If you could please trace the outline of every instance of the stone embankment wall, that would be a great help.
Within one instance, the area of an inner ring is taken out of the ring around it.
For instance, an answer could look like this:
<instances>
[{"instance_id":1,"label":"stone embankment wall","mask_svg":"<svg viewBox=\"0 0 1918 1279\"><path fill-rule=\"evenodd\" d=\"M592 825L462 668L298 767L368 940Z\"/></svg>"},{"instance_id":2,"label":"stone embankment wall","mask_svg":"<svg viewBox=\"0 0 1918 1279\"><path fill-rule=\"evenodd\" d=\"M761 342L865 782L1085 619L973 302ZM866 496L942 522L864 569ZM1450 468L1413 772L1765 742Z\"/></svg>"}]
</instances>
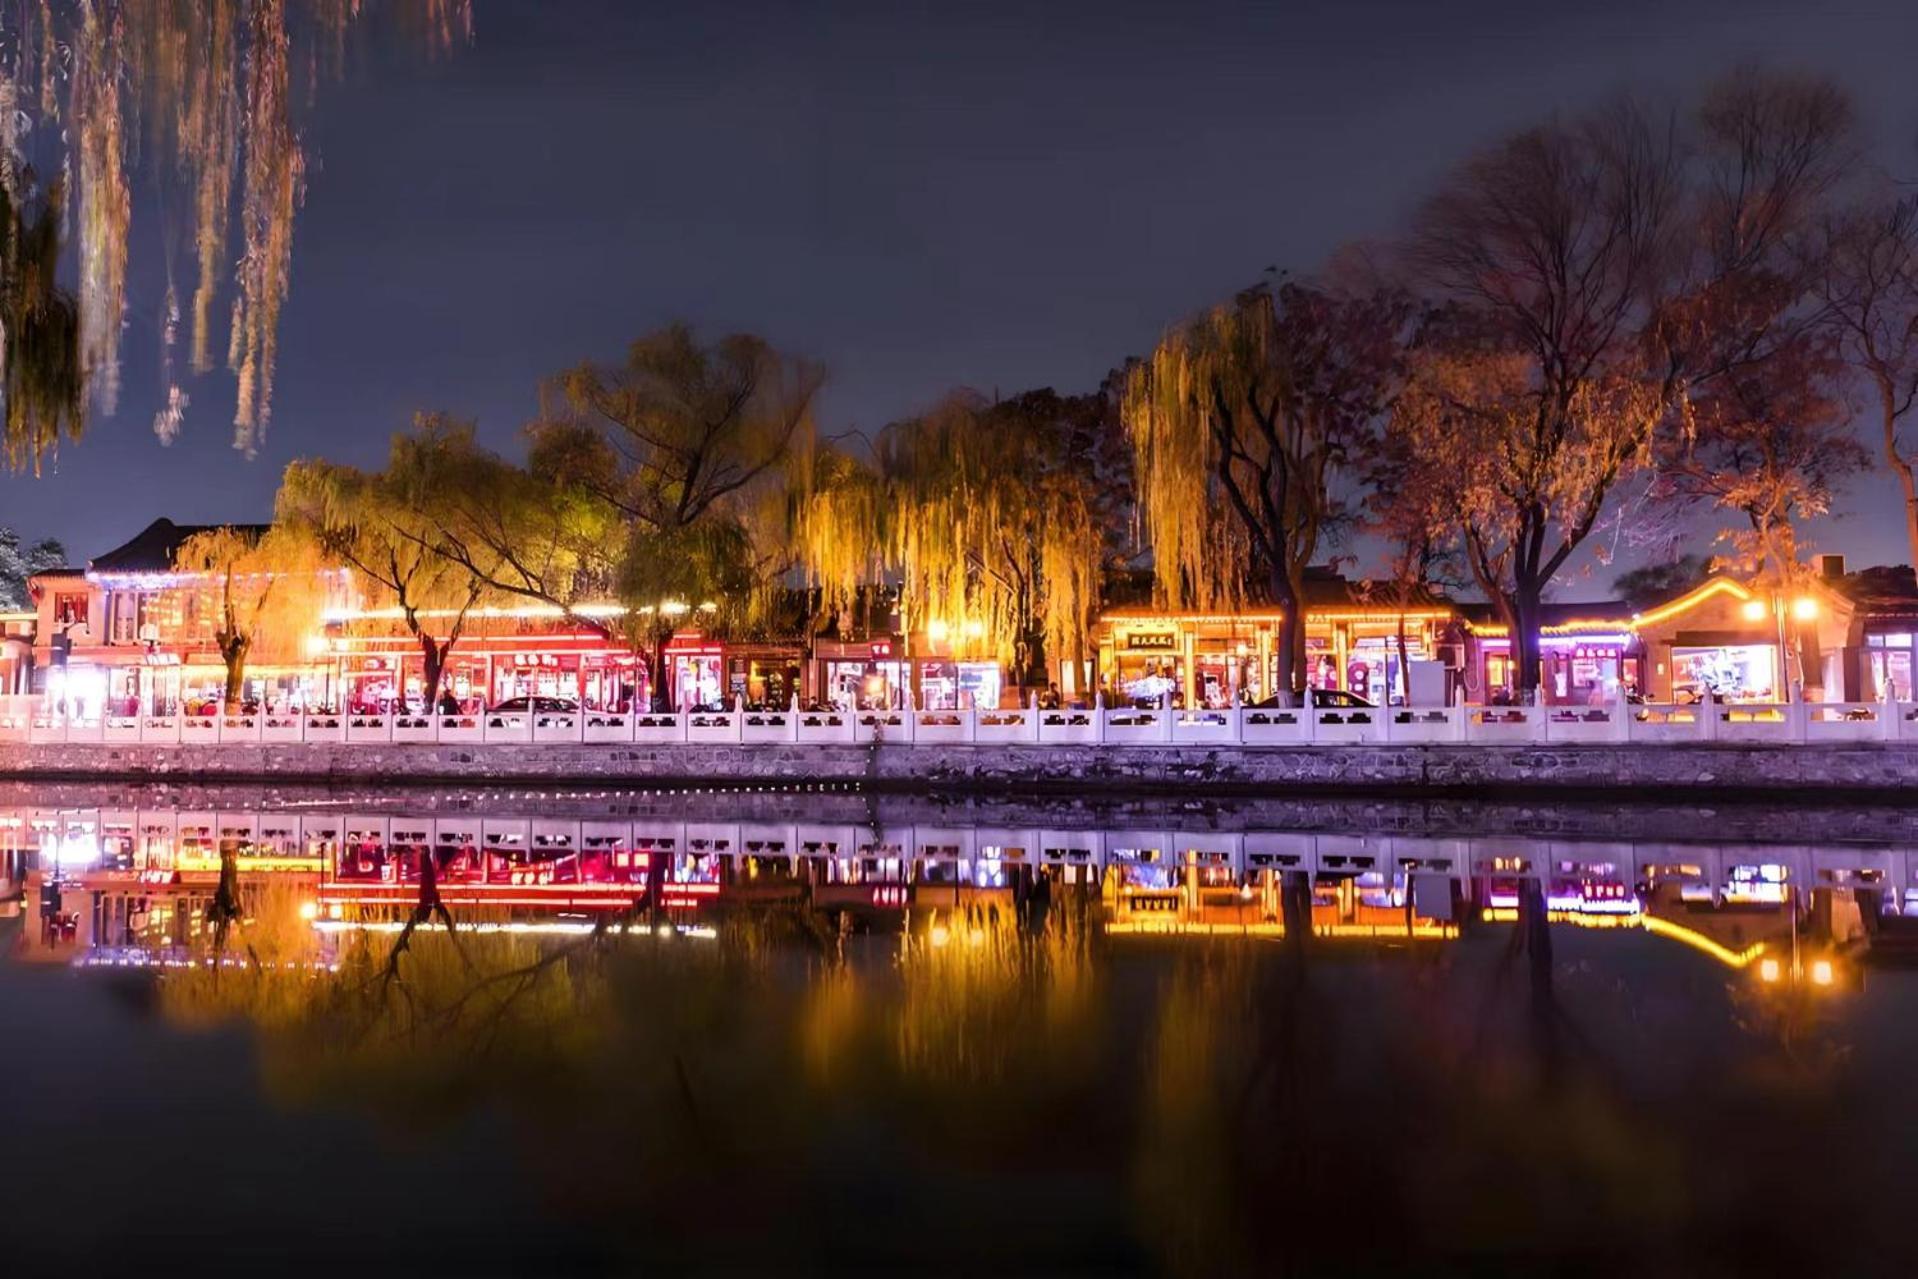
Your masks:
<instances>
[{"instance_id":1,"label":"stone embankment wall","mask_svg":"<svg viewBox=\"0 0 1918 1279\"><path fill-rule=\"evenodd\" d=\"M977 792L1040 790L1121 795L1344 793L1468 794L1531 791L1596 792L1667 798L1736 793L1782 801L1804 792L1918 794L1918 744L1730 745L1420 746L1274 747L936 746L493 744L482 746L329 743L182 745L19 744L0 744L0 777L103 780L219 780L363 786L500 782L563 784L755 784L856 783L879 790Z\"/></svg>"}]
</instances>

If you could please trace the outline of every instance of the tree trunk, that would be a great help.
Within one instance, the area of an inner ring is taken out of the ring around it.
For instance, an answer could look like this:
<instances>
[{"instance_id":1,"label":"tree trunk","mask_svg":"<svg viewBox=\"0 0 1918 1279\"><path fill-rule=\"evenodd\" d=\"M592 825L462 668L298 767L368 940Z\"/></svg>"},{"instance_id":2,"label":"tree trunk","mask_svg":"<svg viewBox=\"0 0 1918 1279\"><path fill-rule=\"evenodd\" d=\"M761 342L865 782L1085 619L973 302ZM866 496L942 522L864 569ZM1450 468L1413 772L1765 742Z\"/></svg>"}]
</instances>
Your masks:
<instances>
[{"instance_id":1,"label":"tree trunk","mask_svg":"<svg viewBox=\"0 0 1918 1279\"><path fill-rule=\"evenodd\" d=\"M439 644L428 633L421 631L417 636L422 652L424 668L423 693L424 705L422 709L424 713L432 714L436 707L447 655L452 643Z\"/></svg>"},{"instance_id":2,"label":"tree trunk","mask_svg":"<svg viewBox=\"0 0 1918 1279\"><path fill-rule=\"evenodd\" d=\"M1291 695L1291 704L1301 704L1303 691L1306 685L1306 641L1302 581L1295 581L1290 573L1282 566L1275 569L1271 576L1272 593L1281 615L1275 635L1274 652L1277 670L1276 684L1278 693Z\"/></svg>"},{"instance_id":3,"label":"tree trunk","mask_svg":"<svg viewBox=\"0 0 1918 1279\"><path fill-rule=\"evenodd\" d=\"M1022 643L1023 657L1020 681L1024 690L1036 687L1042 688L1049 682L1043 630L1027 630Z\"/></svg>"},{"instance_id":4,"label":"tree trunk","mask_svg":"<svg viewBox=\"0 0 1918 1279\"><path fill-rule=\"evenodd\" d=\"M245 664L250 641L241 635L220 639L220 648L226 671L223 709L230 714L240 711L243 699Z\"/></svg>"},{"instance_id":5,"label":"tree trunk","mask_svg":"<svg viewBox=\"0 0 1918 1279\"><path fill-rule=\"evenodd\" d=\"M652 687L652 702L656 710L669 713L675 710L673 692L668 676L668 665L665 643L655 641L648 656L650 676Z\"/></svg>"},{"instance_id":6,"label":"tree trunk","mask_svg":"<svg viewBox=\"0 0 1918 1279\"><path fill-rule=\"evenodd\" d=\"M1910 461L1899 450L1897 436L1897 407L1893 388L1881 377L1879 381L1884 452L1887 463L1898 477L1903 497L1905 521L1912 564L1918 564L1918 478Z\"/></svg>"},{"instance_id":7,"label":"tree trunk","mask_svg":"<svg viewBox=\"0 0 1918 1279\"><path fill-rule=\"evenodd\" d=\"M1526 695L1537 693L1541 681L1539 620L1541 605L1541 590L1537 585L1520 585L1511 600L1513 616L1510 639L1517 691L1521 702L1532 700Z\"/></svg>"},{"instance_id":8,"label":"tree trunk","mask_svg":"<svg viewBox=\"0 0 1918 1279\"><path fill-rule=\"evenodd\" d=\"M1401 693L1403 705L1411 706L1411 693L1409 681L1409 654L1406 634L1405 615L1402 610L1397 617L1396 636Z\"/></svg>"}]
</instances>

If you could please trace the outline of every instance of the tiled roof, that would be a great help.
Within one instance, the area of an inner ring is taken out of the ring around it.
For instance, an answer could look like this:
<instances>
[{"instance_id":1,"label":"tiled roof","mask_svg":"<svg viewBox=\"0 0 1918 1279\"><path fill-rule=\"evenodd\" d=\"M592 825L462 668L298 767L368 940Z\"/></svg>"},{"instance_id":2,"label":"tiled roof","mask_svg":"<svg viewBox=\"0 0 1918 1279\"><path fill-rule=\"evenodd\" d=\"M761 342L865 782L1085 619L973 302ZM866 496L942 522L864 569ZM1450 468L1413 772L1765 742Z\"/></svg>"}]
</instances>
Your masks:
<instances>
[{"instance_id":1,"label":"tiled roof","mask_svg":"<svg viewBox=\"0 0 1918 1279\"><path fill-rule=\"evenodd\" d=\"M204 525L177 525L165 518L159 518L126 543L92 559L87 570L94 573L121 573L166 572L172 569L179 549L188 539L200 533L223 527L256 537L264 534L269 526L260 524Z\"/></svg>"}]
</instances>

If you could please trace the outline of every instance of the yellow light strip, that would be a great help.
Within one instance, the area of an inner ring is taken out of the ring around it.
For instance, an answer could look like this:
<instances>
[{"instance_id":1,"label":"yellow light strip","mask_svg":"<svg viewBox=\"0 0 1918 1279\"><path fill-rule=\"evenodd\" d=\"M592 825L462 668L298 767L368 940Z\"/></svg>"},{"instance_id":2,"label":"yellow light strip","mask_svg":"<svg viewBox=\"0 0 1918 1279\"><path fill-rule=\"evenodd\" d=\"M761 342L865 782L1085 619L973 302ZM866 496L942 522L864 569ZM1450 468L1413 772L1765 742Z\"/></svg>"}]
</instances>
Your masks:
<instances>
[{"instance_id":1,"label":"yellow light strip","mask_svg":"<svg viewBox=\"0 0 1918 1279\"><path fill-rule=\"evenodd\" d=\"M1735 969L1743 969L1762 954L1765 949L1764 943L1755 943L1741 951L1735 952L1712 939L1688 927L1653 916L1643 916L1643 927L1655 935L1663 936L1691 947Z\"/></svg>"},{"instance_id":2,"label":"yellow light strip","mask_svg":"<svg viewBox=\"0 0 1918 1279\"><path fill-rule=\"evenodd\" d=\"M1648 613L1635 614L1630 622L1633 628L1656 624L1695 608L1716 594L1729 594L1742 601L1754 598L1754 593L1740 583L1728 577L1715 577L1692 591Z\"/></svg>"},{"instance_id":3,"label":"yellow light strip","mask_svg":"<svg viewBox=\"0 0 1918 1279\"><path fill-rule=\"evenodd\" d=\"M1765 951L1764 943L1755 943L1741 951L1733 951L1694 929L1650 914L1618 915L1596 915L1554 910L1547 913L1548 922L1598 929L1636 927L1655 935L1686 945L1734 969L1744 969ZM1512 907L1485 908L1481 917L1488 923L1517 923L1518 911Z\"/></svg>"},{"instance_id":4,"label":"yellow light strip","mask_svg":"<svg viewBox=\"0 0 1918 1279\"><path fill-rule=\"evenodd\" d=\"M1230 614L1202 613L1180 614L1136 614L1114 613L1102 614L1099 619L1102 624L1117 627L1127 626L1195 624L1236 624L1277 623L1283 620L1284 613L1267 611ZM1316 620L1396 622L1402 618L1409 622L1452 620L1459 615L1453 611L1429 609L1409 609L1404 611L1369 609L1308 609L1305 616L1308 624Z\"/></svg>"},{"instance_id":5,"label":"yellow light strip","mask_svg":"<svg viewBox=\"0 0 1918 1279\"><path fill-rule=\"evenodd\" d=\"M1284 937L1284 925L1275 923L1234 924L1171 920L1152 920L1111 921L1102 926L1107 935L1196 935ZM1402 925L1371 925L1353 924L1315 925L1311 930L1312 937L1342 940L1389 940L1410 937L1423 940L1451 940L1457 937L1457 926L1420 921L1409 931Z\"/></svg>"}]
</instances>

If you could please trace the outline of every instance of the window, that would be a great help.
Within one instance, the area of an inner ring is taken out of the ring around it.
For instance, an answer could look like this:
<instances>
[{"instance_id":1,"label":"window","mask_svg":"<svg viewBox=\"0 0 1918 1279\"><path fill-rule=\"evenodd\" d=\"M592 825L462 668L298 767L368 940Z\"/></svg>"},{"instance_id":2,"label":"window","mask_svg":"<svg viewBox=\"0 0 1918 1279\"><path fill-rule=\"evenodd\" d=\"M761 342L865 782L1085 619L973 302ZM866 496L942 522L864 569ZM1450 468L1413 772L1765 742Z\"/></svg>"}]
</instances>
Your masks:
<instances>
[{"instance_id":1,"label":"window","mask_svg":"<svg viewBox=\"0 0 1918 1279\"><path fill-rule=\"evenodd\" d=\"M1909 632L1867 634L1865 638L1868 687L1862 692L1874 701L1889 695L1899 700L1910 700L1913 694L1914 660L1913 634Z\"/></svg>"},{"instance_id":2,"label":"window","mask_svg":"<svg viewBox=\"0 0 1918 1279\"><path fill-rule=\"evenodd\" d=\"M62 592L55 595L53 607L53 621L56 626L83 625L88 622L89 602L87 592Z\"/></svg>"}]
</instances>

